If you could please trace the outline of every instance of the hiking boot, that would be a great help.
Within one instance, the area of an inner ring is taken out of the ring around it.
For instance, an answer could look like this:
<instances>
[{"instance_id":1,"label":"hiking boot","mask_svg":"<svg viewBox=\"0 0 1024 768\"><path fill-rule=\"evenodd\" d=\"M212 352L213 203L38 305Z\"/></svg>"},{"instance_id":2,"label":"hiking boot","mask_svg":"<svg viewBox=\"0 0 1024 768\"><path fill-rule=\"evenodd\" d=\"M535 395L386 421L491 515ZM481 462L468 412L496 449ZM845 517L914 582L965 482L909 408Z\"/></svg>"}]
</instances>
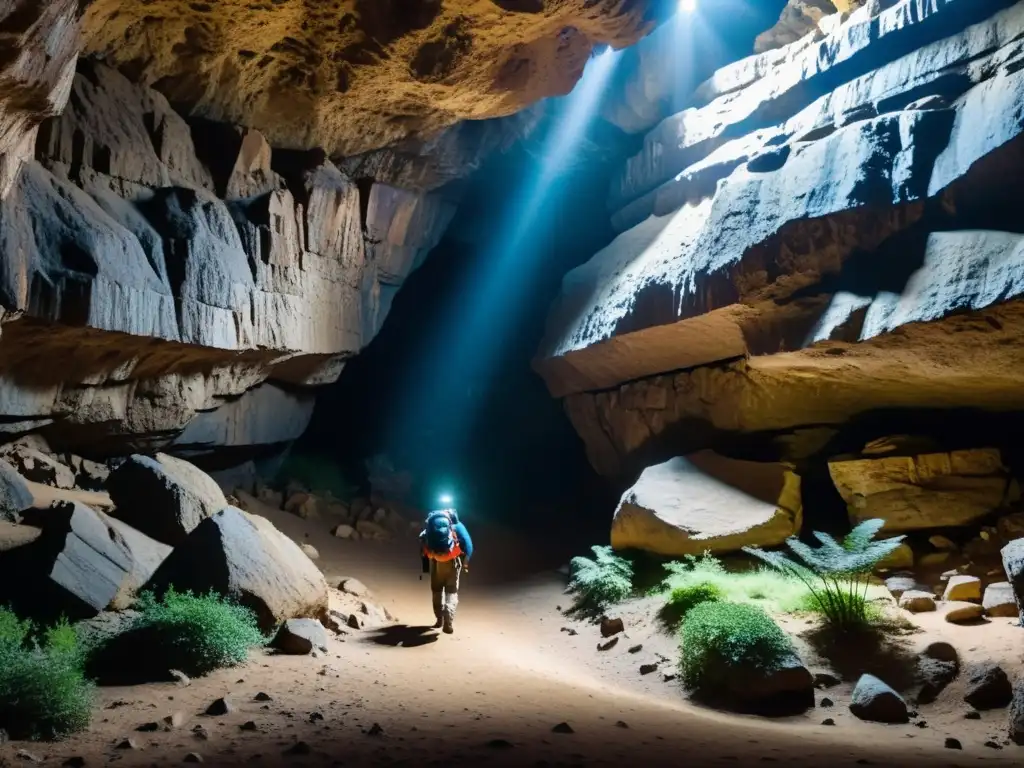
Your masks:
<instances>
[{"instance_id":1,"label":"hiking boot","mask_svg":"<svg viewBox=\"0 0 1024 768\"><path fill-rule=\"evenodd\" d=\"M442 628L444 624L443 618L438 618L433 626L433 628L438 629Z\"/></svg>"},{"instance_id":2,"label":"hiking boot","mask_svg":"<svg viewBox=\"0 0 1024 768\"><path fill-rule=\"evenodd\" d=\"M452 624L446 622L443 626L443 632L447 634L454 634L454 629Z\"/></svg>"}]
</instances>

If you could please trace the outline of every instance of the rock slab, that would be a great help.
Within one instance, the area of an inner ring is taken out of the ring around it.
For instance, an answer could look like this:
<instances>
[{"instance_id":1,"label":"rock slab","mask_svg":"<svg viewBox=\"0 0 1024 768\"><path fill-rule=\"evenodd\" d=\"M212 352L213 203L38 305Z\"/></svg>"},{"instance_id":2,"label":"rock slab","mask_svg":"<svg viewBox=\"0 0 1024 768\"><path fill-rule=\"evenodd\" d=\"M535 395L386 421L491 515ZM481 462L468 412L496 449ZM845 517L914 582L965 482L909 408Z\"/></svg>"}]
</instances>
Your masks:
<instances>
[{"instance_id":1,"label":"rock slab","mask_svg":"<svg viewBox=\"0 0 1024 768\"><path fill-rule=\"evenodd\" d=\"M802 514L798 477L782 465L733 460L708 451L678 458L646 468L635 484L622 496L612 522L611 543L615 549L636 548L667 556L698 555L706 551L717 553L737 551L746 546L772 546L780 544L799 530Z\"/></svg>"},{"instance_id":2,"label":"rock slab","mask_svg":"<svg viewBox=\"0 0 1024 768\"><path fill-rule=\"evenodd\" d=\"M292 618L320 618L328 613L328 587L323 575L297 545L265 519L229 506L201 522L162 564L147 586L160 594L172 585L177 589L204 593L211 590L236 600L254 611L262 630L269 633L282 621Z\"/></svg>"}]
</instances>

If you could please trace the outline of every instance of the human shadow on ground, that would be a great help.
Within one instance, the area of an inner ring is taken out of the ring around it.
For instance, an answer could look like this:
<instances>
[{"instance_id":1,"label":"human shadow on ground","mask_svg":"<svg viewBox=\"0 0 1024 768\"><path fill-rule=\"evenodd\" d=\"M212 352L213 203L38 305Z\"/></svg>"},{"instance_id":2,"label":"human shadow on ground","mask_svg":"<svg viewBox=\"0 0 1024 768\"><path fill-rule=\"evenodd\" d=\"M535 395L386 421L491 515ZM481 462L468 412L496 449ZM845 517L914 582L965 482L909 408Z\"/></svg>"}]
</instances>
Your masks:
<instances>
[{"instance_id":1,"label":"human shadow on ground","mask_svg":"<svg viewBox=\"0 0 1024 768\"><path fill-rule=\"evenodd\" d=\"M368 639L376 644L407 648L420 646L436 642L438 638L438 632L433 626L411 626L402 624L383 627L375 630Z\"/></svg>"}]
</instances>

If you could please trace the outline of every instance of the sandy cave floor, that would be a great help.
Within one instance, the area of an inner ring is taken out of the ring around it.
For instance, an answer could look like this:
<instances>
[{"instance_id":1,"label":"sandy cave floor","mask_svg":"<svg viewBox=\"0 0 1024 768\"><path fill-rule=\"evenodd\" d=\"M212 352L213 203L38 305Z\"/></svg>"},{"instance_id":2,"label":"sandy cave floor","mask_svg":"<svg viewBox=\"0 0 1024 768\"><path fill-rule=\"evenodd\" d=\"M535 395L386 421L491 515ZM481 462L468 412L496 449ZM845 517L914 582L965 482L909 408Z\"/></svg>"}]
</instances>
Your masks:
<instances>
[{"instance_id":1,"label":"sandy cave floor","mask_svg":"<svg viewBox=\"0 0 1024 768\"><path fill-rule=\"evenodd\" d=\"M856 720L847 709L852 686L844 683L817 694L836 703L798 717L774 720L723 714L689 704L675 682L663 679L674 663L666 661L657 672L640 676L639 665L673 654L673 640L647 621L640 602L624 607L628 635L611 651L597 652L598 628L561 617L563 578L547 563L508 531L474 526L478 555L464 582L455 636L446 636L424 626L432 623L428 584L421 580L414 538L385 543L341 541L328 535L329 520L306 521L282 512L261 510L295 540L314 544L321 554L318 563L332 585L345 575L361 579L399 620L399 626L330 640L329 654L320 658L257 654L243 667L221 671L185 686L170 684L101 689L99 706L90 731L58 744L11 743L0 747L0 759L18 765L22 748L48 764L59 765L75 755L87 764L160 765L181 763L193 751L207 764L374 765L729 765L777 762L797 766L1022 765L1024 747L984 747L984 741L1005 741L1006 710L983 713L980 720L964 720L965 708L955 682L936 703L920 710L927 727L874 725ZM952 626L933 614L916 621L925 630L904 638L909 652L938 638L952 642L964 660L992 659L1019 673L1024 652L1024 631L1005 619L978 626ZM137 726L181 712L188 720L173 731L136 732ZM211 701L227 695L237 710L221 718L201 714ZM961 740L962 752L943 747L948 735ZM811 671L819 671L812 649L804 648ZM561 722L569 722L574 734L551 732ZM300 740L310 747L306 754L289 752ZM198 739L191 729L202 724L210 737ZM272 701L253 701L259 691L271 695ZM138 749L116 748L130 737ZM241 729L250 720L258 730ZM836 726L819 724L831 716Z\"/></svg>"}]
</instances>

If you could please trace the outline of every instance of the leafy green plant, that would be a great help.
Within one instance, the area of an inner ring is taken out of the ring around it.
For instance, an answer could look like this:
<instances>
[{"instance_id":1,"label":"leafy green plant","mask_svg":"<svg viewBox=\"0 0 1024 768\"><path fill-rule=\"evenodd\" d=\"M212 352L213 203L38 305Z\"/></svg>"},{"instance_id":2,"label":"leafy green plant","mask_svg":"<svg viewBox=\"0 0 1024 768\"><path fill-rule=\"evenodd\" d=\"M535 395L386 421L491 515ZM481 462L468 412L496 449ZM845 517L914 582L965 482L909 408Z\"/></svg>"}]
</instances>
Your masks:
<instances>
[{"instance_id":1,"label":"leafy green plant","mask_svg":"<svg viewBox=\"0 0 1024 768\"><path fill-rule=\"evenodd\" d=\"M859 523L840 543L828 534L815 531L814 536L822 544L815 549L794 537L787 539L787 546L802 563L792 559L781 552L770 552L754 547L745 547L744 551L760 559L780 572L798 578L811 593L811 604L823 614L827 623L835 629L844 630L862 627L870 621L871 613L867 601L870 574L876 565L895 550L906 537L900 536L878 541L873 539L884 525L884 520L874 519Z\"/></svg>"},{"instance_id":2,"label":"leafy green plant","mask_svg":"<svg viewBox=\"0 0 1024 768\"><path fill-rule=\"evenodd\" d=\"M615 554L610 546L595 545L591 548L594 555L593 559L581 556L573 558L570 564L570 578L566 591L574 596L574 603L569 613L592 616L600 614L608 607L625 599L632 593L633 566L630 561Z\"/></svg>"},{"instance_id":3,"label":"leafy green plant","mask_svg":"<svg viewBox=\"0 0 1024 768\"><path fill-rule=\"evenodd\" d=\"M752 671L773 671L795 653L788 637L762 609L752 605L715 601L701 603L692 608L683 623L680 635L681 649L680 671L683 682L692 689L705 692L730 689Z\"/></svg>"},{"instance_id":4,"label":"leafy green plant","mask_svg":"<svg viewBox=\"0 0 1024 768\"><path fill-rule=\"evenodd\" d=\"M9 610L0 608L0 724L14 739L59 739L85 729L90 723L94 688L83 672L83 659L73 628L64 621L40 631L30 622L21 620Z\"/></svg>"},{"instance_id":5,"label":"leafy green plant","mask_svg":"<svg viewBox=\"0 0 1024 768\"><path fill-rule=\"evenodd\" d=\"M807 588L795 578L764 567L734 572L729 571L720 560L706 551L702 556L686 556L682 560L665 563L663 567L666 575L663 581L652 593L659 596L681 587L688 587L700 584L712 584L720 591L722 599L731 602L758 605L770 611L781 612L793 612L803 609L806 602Z\"/></svg>"},{"instance_id":6,"label":"leafy green plant","mask_svg":"<svg viewBox=\"0 0 1024 768\"><path fill-rule=\"evenodd\" d=\"M214 593L198 596L188 592L180 593L171 588L159 600L151 593L141 594L135 607L142 613L126 632L143 633L157 643L148 652L160 659L165 668L177 669L195 677L220 668L237 665L246 661L252 648L264 645L267 641L258 628L256 616L253 612Z\"/></svg>"},{"instance_id":7,"label":"leafy green plant","mask_svg":"<svg viewBox=\"0 0 1024 768\"><path fill-rule=\"evenodd\" d=\"M711 582L700 582L692 585L677 587L671 591L666 602L659 611L660 618L668 625L674 627L684 620L687 615L693 608L702 603L720 601L724 597L721 589Z\"/></svg>"}]
</instances>

